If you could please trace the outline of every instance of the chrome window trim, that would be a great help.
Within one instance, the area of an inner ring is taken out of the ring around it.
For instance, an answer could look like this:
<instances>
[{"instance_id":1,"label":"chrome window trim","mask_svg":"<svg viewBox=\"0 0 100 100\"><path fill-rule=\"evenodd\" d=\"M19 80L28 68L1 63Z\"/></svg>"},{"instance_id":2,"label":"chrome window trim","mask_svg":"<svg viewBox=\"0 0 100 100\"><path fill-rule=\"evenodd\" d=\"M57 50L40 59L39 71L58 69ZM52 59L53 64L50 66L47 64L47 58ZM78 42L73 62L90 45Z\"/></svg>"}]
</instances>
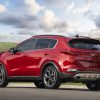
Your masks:
<instances>
[{"instance_id":1,"label":"chrome window trim","mask_svg":"<svg viewBox=\"0 0 100 100\"><path fill-rule=\"evenodd\" d=\"M30 50L26 50L20 51L18 52L23 52L23 53L27 51L31 51L40 50L51 49L55 49L58 43L58 40L57 39L47 38L39 38L33 37L34 40L35 38L36 40L35 44L34 49ZM53 48L47 48L39 49L35 49L36 44L38 39L47 39L56 40L56 43ZM32 38L30 38L26 40L32 39ZM23 41L22 43L26 41L27 40ZM16 45L15 49L17 47Z\"/></svg>"}]
</instances>

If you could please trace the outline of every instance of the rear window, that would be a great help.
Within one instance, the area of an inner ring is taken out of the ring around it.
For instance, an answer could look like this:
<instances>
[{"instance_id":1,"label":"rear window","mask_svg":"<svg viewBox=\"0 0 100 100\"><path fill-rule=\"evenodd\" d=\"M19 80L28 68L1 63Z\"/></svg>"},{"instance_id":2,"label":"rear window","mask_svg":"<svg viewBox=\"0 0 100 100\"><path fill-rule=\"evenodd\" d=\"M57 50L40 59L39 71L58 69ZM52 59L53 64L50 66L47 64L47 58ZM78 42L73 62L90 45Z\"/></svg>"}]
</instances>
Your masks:
<instances>
[{"instance_id":1,"label":"rear window","mask_svg":"<svg viewBox=\"0 0 100 100\"><path fill-rule=\"evenodd\" d=\"M98 40L90 39L75 39L71 40L68 44L70 47L80 49L93 50L100 50L100 42Z\"/></svg>"}]
</instances>

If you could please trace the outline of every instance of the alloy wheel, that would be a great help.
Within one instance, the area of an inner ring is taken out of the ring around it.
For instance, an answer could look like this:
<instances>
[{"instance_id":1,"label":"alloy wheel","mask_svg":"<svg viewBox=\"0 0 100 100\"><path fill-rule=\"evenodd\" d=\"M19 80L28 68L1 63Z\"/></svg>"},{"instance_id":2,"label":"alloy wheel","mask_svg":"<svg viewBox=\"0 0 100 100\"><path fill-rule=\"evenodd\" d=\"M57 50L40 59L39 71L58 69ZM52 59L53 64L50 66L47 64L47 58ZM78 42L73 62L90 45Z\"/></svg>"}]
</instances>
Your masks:
<instances>
[{"instance_id":1,"label":"alloy wheel","mask_svg":"<svg viewBox=\"0 0 100 100\"><path fill-rule=\"evenodd\" d=\"M55 85L57 78L57 73L56 69L51 66L49 66L49 68L48 66L44 72L44 79L43 77L44 83L45 83L47 87L53 87Z\"/></svg>"}]
</instances>

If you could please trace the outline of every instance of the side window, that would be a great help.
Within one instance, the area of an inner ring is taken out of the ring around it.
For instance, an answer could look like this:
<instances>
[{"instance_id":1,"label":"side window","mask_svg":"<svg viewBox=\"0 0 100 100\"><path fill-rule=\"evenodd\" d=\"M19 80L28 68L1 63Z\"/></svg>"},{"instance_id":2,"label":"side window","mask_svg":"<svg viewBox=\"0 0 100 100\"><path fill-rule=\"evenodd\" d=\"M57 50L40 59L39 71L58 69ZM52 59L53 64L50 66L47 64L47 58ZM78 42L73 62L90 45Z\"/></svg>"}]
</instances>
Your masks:
<instances>
[{"instance_id":1,"label":"side window","mask_svg":"<svg viewBox=\"0 0 100 100\"><path fill-rule=\"evenodd\" d=\"M52 48L56 45L57 41L58 40L55 40L51 39L49 46L49 48Z\"/></svg>"},{"instance_id":2,"label":"side window","mask_svg":"<svg viewBox=\"0 0 100 100\"><path fill-rule=\"evenodd\" d=\"M35 49L42 49L50 47L49 46L50 40L46 39L38 39L36 45Z\"/></svg>"},{"instance_id":3,"label":"side window","mask_svg":"<svg viewBox=\"0 0 100 100\"><path fill-rule=\"evenodd\" d=\"M36 45L35 49L40 49L49 48L53 48L55 45L57 41L58 40L48 39L38 39Z\"/></svg>"},{"instance_id":4,"label":"side window","mask_svg":"<svg viewBox=\"0 0 100 100\"><path fill-rule=\"evenodd\" d=\"M35 46L36 42L36 39L34 38L30 39L29 39L25 41L20 44L15 48L17 52L20 51L33 50Z\"/></svg>"}]
</instances>

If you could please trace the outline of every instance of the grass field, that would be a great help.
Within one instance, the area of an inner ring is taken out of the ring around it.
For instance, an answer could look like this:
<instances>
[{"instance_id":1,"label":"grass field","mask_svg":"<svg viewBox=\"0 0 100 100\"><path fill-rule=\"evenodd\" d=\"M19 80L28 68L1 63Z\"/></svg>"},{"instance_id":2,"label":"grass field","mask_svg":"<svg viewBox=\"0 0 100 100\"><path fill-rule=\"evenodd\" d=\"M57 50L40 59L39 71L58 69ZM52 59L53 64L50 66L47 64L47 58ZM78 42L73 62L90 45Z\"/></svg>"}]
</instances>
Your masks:
<instances>
[{"instance_id":1,"label":"grass field","mask_svg":"<svg viewBox=\"0 0 100 100\"><path fill-rule=\"evenodd\" d=\"M8 50L13 47L16 46L16 43L3 42L0 42L0 51L3 51Z\"/></svg>"}]
</instances>

